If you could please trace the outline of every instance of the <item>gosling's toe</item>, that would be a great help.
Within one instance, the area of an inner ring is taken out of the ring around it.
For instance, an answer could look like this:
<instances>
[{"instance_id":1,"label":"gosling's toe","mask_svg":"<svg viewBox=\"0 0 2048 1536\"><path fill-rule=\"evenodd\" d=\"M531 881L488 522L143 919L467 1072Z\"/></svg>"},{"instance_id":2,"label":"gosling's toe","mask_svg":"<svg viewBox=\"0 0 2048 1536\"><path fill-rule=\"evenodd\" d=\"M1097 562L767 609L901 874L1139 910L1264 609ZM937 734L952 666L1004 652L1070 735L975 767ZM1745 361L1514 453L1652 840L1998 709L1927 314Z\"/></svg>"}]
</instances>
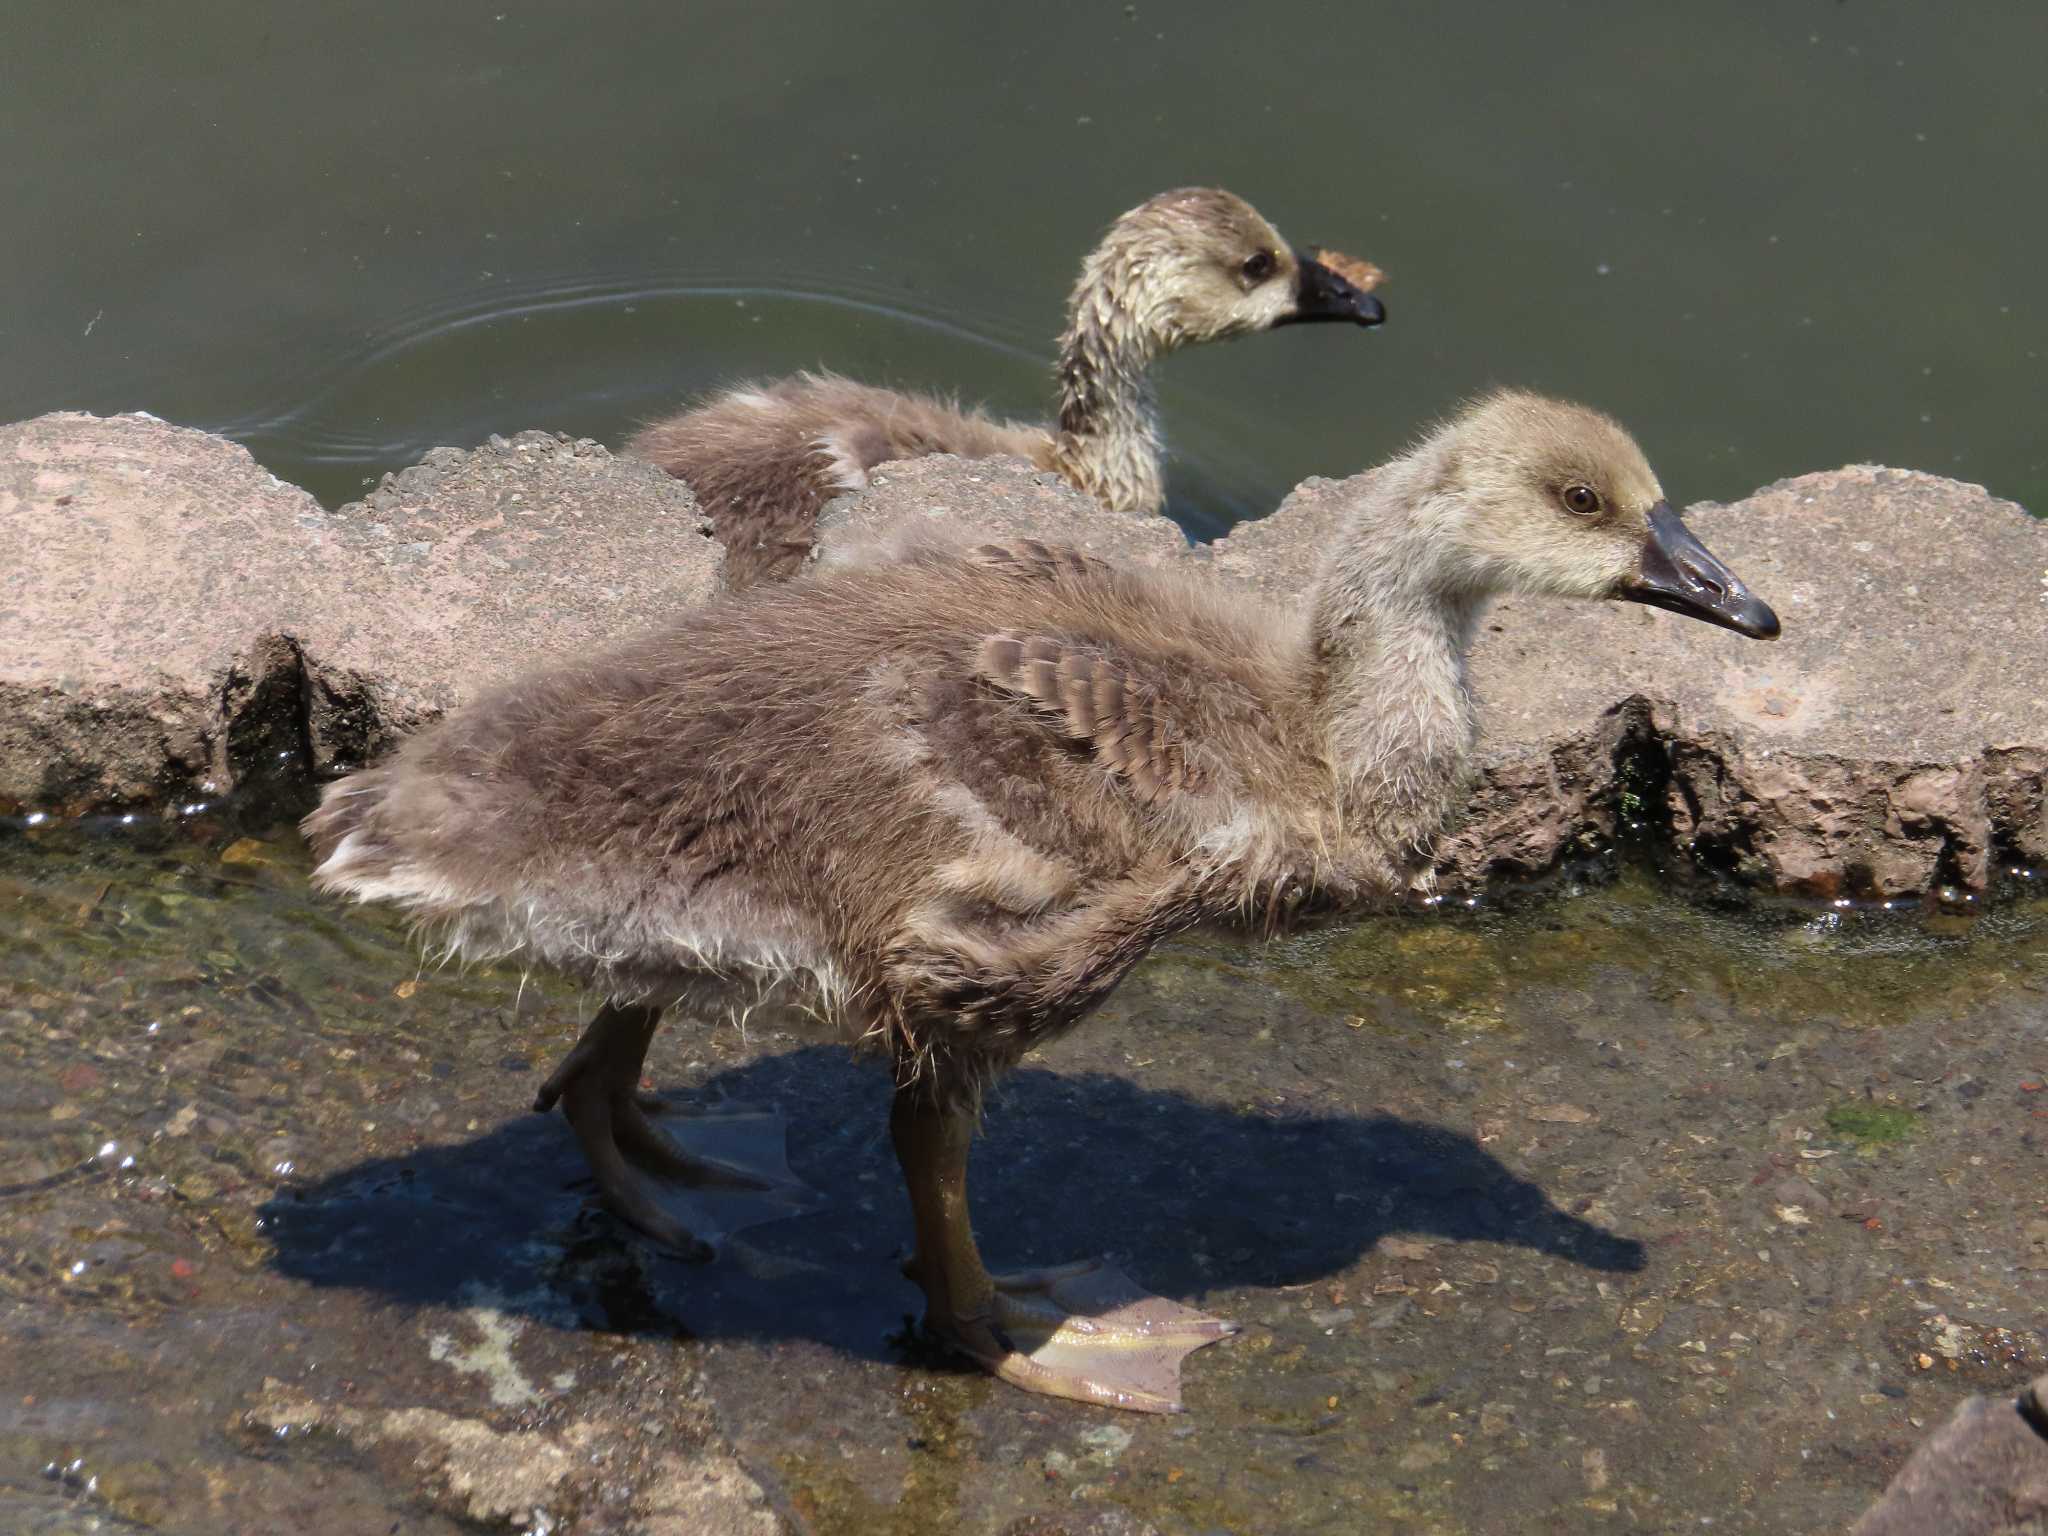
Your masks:
<instances>
[{"instance_id":1,"label":"gosling's toe","mask_svg":"<svg viewBox=\"0 0 2048 1536\"><path fill-rule=\"evenodd\" d=\"M1000 1379L1033 1392L1141 1412L1182 1412L1181 1363L1191 1352L1237 1333L1237 1325L1145 1291L1108 1261L1090 1260L1064 1266L992 1277L997 1288L987 1310L973 1316L928 1320L928 1327L953 1348L975 1360Z\"/></svg>"}]
</instances>

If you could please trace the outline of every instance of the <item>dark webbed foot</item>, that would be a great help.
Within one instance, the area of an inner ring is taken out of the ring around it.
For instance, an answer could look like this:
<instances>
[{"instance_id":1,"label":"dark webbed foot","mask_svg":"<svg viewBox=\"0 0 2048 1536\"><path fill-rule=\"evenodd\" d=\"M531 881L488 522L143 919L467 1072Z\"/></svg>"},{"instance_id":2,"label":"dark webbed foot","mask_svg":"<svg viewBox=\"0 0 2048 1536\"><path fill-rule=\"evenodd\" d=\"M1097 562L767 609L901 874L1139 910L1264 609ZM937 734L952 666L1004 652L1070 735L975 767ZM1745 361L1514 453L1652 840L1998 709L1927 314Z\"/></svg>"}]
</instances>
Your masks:
<instances>
[{"instance_id":1,"label":"dark webbed foot","mask_svg":"<svg viewBox=\"0 0 2048 1536\"><path fill-rule=\"evenodd\" d=\"M660 1009L606 1005L537 1093L534 1108L544 1111L559 1103L582 1145L604 1207L643 1235L692 1262L706 1262L715 1252L705 1237L810 1210L816 1202L788 1169L780 1116L761 1112L672 1118L668 1130L649 1122L638 1082Z\"/></svg>"}]
</instances>

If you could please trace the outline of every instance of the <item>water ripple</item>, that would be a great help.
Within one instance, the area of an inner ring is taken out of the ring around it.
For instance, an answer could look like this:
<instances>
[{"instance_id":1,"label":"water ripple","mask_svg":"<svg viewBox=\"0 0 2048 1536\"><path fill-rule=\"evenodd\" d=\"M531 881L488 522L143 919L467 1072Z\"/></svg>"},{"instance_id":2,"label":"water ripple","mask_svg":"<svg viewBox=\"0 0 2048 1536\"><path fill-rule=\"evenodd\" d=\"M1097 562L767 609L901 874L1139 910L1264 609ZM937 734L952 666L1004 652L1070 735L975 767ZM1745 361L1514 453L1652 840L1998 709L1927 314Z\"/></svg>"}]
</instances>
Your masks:
<instances>
[{"instance_id":1,"label":"water ripple","mask_svg":"<svg viewBox=\"0 0 2048 1536\"><path fill-rule=\"evenodd\" d=\"M829 283L820 275L797 273L778 281L719 274L651 282L643 275L547 277L444 298L397 315L354 348L266 384L267 402L241 415L205 424L230 438L286 438L302 456L319 462L358 463L384 459L416 440L365 430L355 413L335 410L336 402L362 386L466 335L517 322L610 310L630 315L641 305L689 304L704 301L812 305L936 335L1033 367L1045 366L1050 348L1027 346L1019 327L973 323L942 306L908 303L899 288L834 273ZM640 320L640 327L651 337L674 329Z\"/></svg>"}]
</instances>

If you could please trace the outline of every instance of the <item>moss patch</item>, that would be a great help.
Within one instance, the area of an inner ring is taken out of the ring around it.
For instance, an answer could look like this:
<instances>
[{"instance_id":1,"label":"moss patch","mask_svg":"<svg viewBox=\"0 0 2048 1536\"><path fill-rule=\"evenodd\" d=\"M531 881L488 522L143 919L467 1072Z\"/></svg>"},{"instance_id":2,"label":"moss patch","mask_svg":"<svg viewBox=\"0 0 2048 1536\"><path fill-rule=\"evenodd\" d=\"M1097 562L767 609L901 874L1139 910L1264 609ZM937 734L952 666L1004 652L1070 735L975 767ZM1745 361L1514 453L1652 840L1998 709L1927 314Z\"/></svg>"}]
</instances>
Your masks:
<instances>
[{"instance_id":1,"label":"moss patch","mask_svg":"<svg viewBox=\"0 0 2048 1536\"><path fill-rule=\"evenodd\" d=\"M1863 1146L1873 1146L1899 1142L1911 1135L1919 1118L1914 1112L1903 1108L1859 1102L1850 1102L1835 1105L1826 1112L1825 1122L1830 1130Z\"/></svg>"}]
</instances>

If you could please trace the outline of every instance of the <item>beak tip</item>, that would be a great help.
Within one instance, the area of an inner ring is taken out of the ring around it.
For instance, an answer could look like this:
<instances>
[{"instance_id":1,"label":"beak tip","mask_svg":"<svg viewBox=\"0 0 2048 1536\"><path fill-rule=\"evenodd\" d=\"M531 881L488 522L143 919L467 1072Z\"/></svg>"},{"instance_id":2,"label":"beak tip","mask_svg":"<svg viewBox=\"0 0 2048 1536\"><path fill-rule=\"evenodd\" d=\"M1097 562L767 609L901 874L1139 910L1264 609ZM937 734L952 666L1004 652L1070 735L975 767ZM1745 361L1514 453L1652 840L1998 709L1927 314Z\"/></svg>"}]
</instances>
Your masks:
<instances>
[{"instance_id":1,"label":"beak tip","mask_svg":"<svg viewBox=\"0 0 2048 1536\"><path fill-rule=\"evenodd\" d=\"M1774 609L1745 590L1740 592L1740 601L1729 614L1729 626L1748 638L1765 641L1774 641L1780 637L1782 629L1780 620Z\"/></svg>"},{"instance_id":2,"label":"beak tip","mask_svg":"<svg viewBox=\"0 0 2048 1536\"><path fill-rule=\"evenodd\" d=\"M1640 575L1618 591L1623 598L1672 611L1725 628L1752 639L1771 641L1781 636L1781 623L1773 608L1755 596L1703 546L1668 503L1660 500L1648 512L1649 534L1643 551Z\"/></svg>"},{"instance_id":3,"label":"beak tip","mask_svg":"<svg viewBox=\"0 0 2048 1536\"><path fill-rule=\"evenodd\" d=\"M1378 280L1378 270L1345 257L1339 260L1354 269L1371 273L1368 283L1354 282L1350 275L1307 252L1296 251L1300 272L1294 311L1276 323L1284 325L1308 322L1349 321L1366 329L1384 324L1386 317L1384 304L1366 290Z\"/></svg>"}]
</instances>

